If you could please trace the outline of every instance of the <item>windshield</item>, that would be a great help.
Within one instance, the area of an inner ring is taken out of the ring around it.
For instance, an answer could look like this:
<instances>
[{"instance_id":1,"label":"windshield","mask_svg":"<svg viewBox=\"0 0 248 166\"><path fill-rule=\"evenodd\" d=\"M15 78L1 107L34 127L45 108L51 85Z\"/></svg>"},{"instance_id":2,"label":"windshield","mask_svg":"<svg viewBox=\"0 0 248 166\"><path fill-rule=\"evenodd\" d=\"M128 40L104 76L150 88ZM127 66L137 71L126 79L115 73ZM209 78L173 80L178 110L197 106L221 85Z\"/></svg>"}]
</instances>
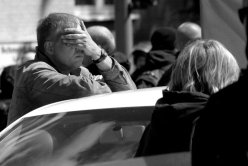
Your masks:
<instances>
[{"instance_id":1,"label":"windshield","mask_svg":"<svg viewBox=\"0 0 248 166\"><path fill-rule=\"evenodd\" d=\"M6 166L19 165L20 162L22 166L73 166L106 161L110 161L120 159L132 158L137 149L140 138L149 120L150 112L151 108L145 106L142 110L142 116L140 116L141 108L131 108L106 110L84 111L65 113L53 114L26 118L18 125L6 136L0 140L0 166Z\"/></svg>"}]
</instances>

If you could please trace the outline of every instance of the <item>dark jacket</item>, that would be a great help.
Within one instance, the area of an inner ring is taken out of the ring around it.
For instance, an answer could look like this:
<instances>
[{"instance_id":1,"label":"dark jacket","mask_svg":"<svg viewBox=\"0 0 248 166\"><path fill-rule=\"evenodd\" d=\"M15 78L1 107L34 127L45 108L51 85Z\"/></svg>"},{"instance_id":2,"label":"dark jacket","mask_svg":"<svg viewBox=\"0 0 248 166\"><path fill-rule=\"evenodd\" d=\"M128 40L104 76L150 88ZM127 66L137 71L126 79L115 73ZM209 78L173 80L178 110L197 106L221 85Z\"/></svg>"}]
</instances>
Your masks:
<instances>
[{"instance_id":1,"label":"dark jacket","mask_svg":"<svg viewBox=\"0 0 248 166\"><path fill-rule=\"evenodd\" d=\"M14 89L12 99L8 116L8 124L9 124L21 116L39 107L55 102L70 99L84 97L98 94L107 93L125 90L136 89L136 87L133 82L129 74L117 61L113 59L113 65L112 69L108 71L100 72L104 80L98 79L91 74L86 68L82 67L79 75L66 75L59 72L49 60L47 57L39 52L37 52L35 60L29 61L19 67L16 73L14 84Z\"/></svg>"},{"instance_id":2,"label":"dark jacket","mask_svg":"<svg viewBox=\"0 0 248 166\"><path fill-rule=\"evenodd\" d=\"M190 150L190 143L193 126L195 119L199 117L200 111L205 105L208 99L208 95L198 92L194 93L184 92L170 92L164 89L163 93L163 97L158 100L154 111L152 115L151 123L147 126L140 142L140 144L136 154L136 156L146 156L160 154L175 152L181 152Z\"/></svg>"},{"instance_id":3,"label":"dark jacket","mask_svg":"<svg viewBox=\"0 0 248 166\"><path fill-rule=\"evenodd\" d=\"M205 108L202 112L201 117L197 121L195 130L193 135L192 144L192 164L195 166L221 166L232 165L243 166L248 165L248 154L247 156L248 148L248 102L247 98L248 90L248 72L246 71L243 76L240 77L239 81L227 87L212 95L209 100Z\"/></svg>"},{"instance_id":4,"label":"dark jacket","mask_svg":"<svg viewBox=\"0 0 248 166\"><path fill-rule=\"evenodd\" d=\"M1 87L2 93L0 94L0 98L3 99L11 99L13 91L14 83L14 79L16 71L18 67L18 65L11 65L6 67L5 67L2 72L0 82L1 80Z\"/></svg>"},{"instance_id":5,"label":"dark jacket","mask_svg":"<svg viewBox=\"0 0 248 166\"><path fill-rule=\"evenodd\" d=\"M172 66L176 60L175 52L170 50L152 50L147 54L146 65L141 69L137 72L133 73L132 77L136 84L138 88L155 87L157 86L159 81L164 73L167 73L169 79L170 78L171 70L171 68Z\"/></svg>"}]
</instances>

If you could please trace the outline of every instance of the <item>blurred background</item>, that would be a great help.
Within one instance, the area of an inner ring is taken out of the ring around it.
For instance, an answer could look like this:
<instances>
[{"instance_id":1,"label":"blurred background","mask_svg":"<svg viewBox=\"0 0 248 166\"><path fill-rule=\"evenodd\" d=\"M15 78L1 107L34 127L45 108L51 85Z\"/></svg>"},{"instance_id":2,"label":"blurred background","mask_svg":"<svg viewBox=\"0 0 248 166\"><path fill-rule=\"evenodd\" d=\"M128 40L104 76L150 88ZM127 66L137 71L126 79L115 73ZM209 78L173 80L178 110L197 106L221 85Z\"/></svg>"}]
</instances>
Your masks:
<instances>
[{"instance_id":1,"label":"blurred background","mask_svg":"<svg viewBox=\"0 0 248 166\"><path fill-rule=\"evenodd\" d=\"M15 0L0 0L0 18L1 22L0 29L0 72L3 67L18 63L19 57L28 52L34 52L36 44L36 26L39 19L42 18L52 12L65 12L77 15L84 19L86 27L94 25L102 25L108 27L115 35L117 47L117 50L123 52L128 56L134 49L141 48L142 50L149 51L150 47L150 38L151 34L156 27L167 26L176 27L184 21L190 21L199 23L199 0L27 0L23 1Z\"/></svg>"},{"instance_id":2,"label":"blurred background","mask_svg":"<svg viewBox=\"0 0 248 166\"><path fill-rule=\"evenodd\" d=\"M184 22L192 22L201 26L202 39L214 39L220 41L236 58L241 68L246 68L247 64L245 53L246 36L243 26L238 17L238 10L242 5L242 0L21 0L0 0L0 95L0 128L6 125L6 118L12 94L15 72L18 66L29 59L33 59L35 55L36 39L36 28L38 21L53 12L60 12L69 13L81 17L84 21L87 28L91 26L98 25L107 27L114 35L116 46L116 51L119 53L114 56L122 65L127 65L126 69L130 67L129 73L131 74L146 62L146 56L151 49L151 36L154 31L162 27L168 27L176 29ZM134 58L134 51L140 56L139 61ZM164 47L166 44L162 41ZM157 39L161 42L161 38Z\"/></svg>"}]
</instances>

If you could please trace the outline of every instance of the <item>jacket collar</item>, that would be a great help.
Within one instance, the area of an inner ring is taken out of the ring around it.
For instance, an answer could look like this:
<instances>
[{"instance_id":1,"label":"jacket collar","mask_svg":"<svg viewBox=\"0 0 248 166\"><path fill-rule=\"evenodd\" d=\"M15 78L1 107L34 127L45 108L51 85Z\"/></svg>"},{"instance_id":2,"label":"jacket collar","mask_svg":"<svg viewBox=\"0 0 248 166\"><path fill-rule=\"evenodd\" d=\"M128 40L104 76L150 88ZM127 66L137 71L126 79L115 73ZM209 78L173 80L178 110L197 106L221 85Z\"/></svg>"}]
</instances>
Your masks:
<instances>
[{"instance_id":1,"label":"jacket collar","mask_svg":"<svg viewBox=\"0 0 248 166\"><path fill-rule=\"evenodd\" d=\"M38 48L39 47L36 47L36 51L35 60L38 61L42 61L50 65L55 69L58 71L60 71L58 69L54 64L49 58L48 56L41 52Z\"/></svg>"},{"instance_id":2,"label":"jacket collar","mask_svg":"<svg viewBox=\"0 0 248 166\"><path fill-rule=\"evenodd\" d=\"M175 103L186 102L205 101L207 101L209 97L210 96L201 92L196 92L180 91L169 91L165 89L164 91L163 89L163 98L165 98L167 102L171 104Z\"/></svg>"}]
</instances>

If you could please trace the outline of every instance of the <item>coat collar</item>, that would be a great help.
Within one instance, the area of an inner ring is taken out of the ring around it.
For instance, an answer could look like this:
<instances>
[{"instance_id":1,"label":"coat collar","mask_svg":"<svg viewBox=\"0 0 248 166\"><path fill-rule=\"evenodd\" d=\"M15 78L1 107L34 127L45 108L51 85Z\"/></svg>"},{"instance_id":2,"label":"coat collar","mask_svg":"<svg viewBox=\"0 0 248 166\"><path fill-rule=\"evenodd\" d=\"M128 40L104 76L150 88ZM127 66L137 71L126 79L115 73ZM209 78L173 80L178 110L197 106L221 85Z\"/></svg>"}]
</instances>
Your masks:
<instances>
[{"instance_id":1,"label":"coat collar","mask_svg":"<svg viewBox=\"0 0 248 166\"><path fill-rule=\"evenodd\" d=\"M49 58L46 54L42 53L38 48L39 47L36 47L36 51L35 60L38 61L42 61L48 64L58 71L60 71L58 69L54 64Z\"/></svg>"}]
</instances>

